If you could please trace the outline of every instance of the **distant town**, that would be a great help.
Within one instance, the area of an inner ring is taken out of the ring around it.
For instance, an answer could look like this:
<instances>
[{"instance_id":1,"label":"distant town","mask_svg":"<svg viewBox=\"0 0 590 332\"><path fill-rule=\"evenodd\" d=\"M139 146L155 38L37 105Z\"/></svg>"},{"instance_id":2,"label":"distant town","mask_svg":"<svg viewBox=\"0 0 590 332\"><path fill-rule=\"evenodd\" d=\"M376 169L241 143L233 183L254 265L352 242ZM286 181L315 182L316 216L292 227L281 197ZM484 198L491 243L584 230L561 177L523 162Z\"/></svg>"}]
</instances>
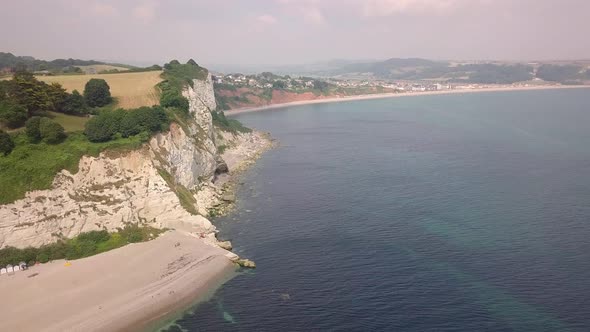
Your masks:
<instances>
[{"instance_id":1,"label":"distant town","mask_svg":"<svg viewBox=\"0 0 590 332\"><path fill-rule=\"evenodd\" d=\"M371 89L375 91L390 92L416 92L437 91L471 89L480 89L506 87L524 87L542 85L560 85L556 82L547 82L536 79L532 81L503 84L464 83L436 82L420 80L406 80L358 79L316 78L303 76L299 77L292 77L288 75L283 76L266 72L266 73L246 75L238 73L224 75L220 74L213 75L213 81L218 87L226 89L239 88L276 89L297 92L303 92L313 90L325 91L330 88L340 88L348 90L358 90Z\"/></svg>"}]
</instances>

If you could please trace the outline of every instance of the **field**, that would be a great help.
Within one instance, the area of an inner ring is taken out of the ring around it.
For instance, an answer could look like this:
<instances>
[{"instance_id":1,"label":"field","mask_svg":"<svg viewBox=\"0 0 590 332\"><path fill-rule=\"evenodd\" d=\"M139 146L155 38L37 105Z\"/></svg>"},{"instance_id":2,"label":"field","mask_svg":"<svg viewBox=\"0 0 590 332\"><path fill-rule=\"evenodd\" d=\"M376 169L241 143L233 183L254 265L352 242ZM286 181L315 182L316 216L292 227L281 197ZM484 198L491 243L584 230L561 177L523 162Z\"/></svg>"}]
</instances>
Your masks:
<instances>
[{"instance_id":1,"label":"field","mask_svg":"<svg viewBox=\"0 0 590 332\"><path fill-rule=\"evenodd\" d=\"M58 123L63 126L66 132L82 131L85 129L84 124L90 119L87 117L76 116L53 112L49 112L52 119Z\"/></svg>"},{"instance_id":2,"label":"field","mask_svg":"<svg viewBox=\"0 0 590 332\"><path fill-rule=\"evenodd\" d=\"M78 66L84 73L89 74L96 74L102 72L100 71L115 70L124 71L129 69L127 68L118 66L108 65L90 65L86 66Z\"/></svg>"},{"instance_id":3,"label":"field","mask_svg":"<svg viewBox=\"0 0 590 332\"><path fill-rule=\"evenodd\" d=\"M37 76L39 80L49 83L55 82L59 83L70 92L77 89L82 94L85 84L92 78L100 78L106 80L110 87L111 95L116 98L118 107L127 108L134 108L144 106L151 106L159 104L159 96L155 86L162 80L160 77L161 71L151 71L147 72L110 74L74 75L50 76Z\"/></svg>"}]
</instances>

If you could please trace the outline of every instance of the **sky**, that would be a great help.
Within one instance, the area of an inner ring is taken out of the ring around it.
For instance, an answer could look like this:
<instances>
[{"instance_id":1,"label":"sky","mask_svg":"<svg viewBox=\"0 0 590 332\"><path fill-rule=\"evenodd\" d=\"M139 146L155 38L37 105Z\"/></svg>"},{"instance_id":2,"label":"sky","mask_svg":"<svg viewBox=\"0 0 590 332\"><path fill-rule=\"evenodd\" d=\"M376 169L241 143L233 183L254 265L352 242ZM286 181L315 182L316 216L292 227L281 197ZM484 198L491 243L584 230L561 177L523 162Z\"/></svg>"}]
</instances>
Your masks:
<instances>
[{"instance_id":1,"label":"sky","mask_svg":"<svg viewBox=\"0 0 590 332\"><path fill-rule=\"evenodd\" d=\"M378 59L416 57L445 60L523 60L590 59L590 0L161 0L0 0L0 51L46 59L73 58L105 60L136 64L164 63L172 59L183 61L193 57L199 64L273 65L310 63L337 59Z\"/></svg>"}]
</instances>

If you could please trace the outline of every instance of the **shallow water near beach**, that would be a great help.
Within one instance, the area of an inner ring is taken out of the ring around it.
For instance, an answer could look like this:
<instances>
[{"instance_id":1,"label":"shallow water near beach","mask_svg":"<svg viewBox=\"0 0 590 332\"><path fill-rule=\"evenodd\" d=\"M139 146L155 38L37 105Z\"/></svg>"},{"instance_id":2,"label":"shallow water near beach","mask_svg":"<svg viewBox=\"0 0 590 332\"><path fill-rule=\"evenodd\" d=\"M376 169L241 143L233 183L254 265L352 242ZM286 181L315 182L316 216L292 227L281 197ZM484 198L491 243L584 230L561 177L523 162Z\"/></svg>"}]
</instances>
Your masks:
<instances>
[{"instance_id":1,"label":"shallow water near beach","mask_svg":"<svg viewBox=\"0 0 590 332\"><path fill-rule=\"evenodd\" d=\"M237 253L256 262L258 269L245 271L225 284L210 298L179 320L168 331L300 331L317 330L366 331L590 331L590 118L590 90L578 89L412 97L301 106L240 115L239 120L252 127L271 132L281 145L265 154L243 178L236 212L215 221L221 238L231 240Z\"/></svg>"}]
</instances>

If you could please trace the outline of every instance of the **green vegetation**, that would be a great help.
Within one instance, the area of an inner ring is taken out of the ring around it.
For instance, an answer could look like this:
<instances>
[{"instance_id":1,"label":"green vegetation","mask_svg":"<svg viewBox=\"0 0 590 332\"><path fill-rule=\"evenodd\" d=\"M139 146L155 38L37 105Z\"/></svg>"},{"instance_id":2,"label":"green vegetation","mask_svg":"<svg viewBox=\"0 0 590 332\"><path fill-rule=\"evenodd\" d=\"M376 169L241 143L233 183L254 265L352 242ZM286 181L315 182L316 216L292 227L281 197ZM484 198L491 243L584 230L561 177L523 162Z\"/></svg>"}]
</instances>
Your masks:
<instances>
[{"instance_id":1,"label":"green vegetation","mask_svg":"<svg viewBox=\"0 0 590 332\"><path fill-rule=\"evenodd\" d=\"M188 64L181 64L176 60L172 60L171 62L164 65L164 71L162 77L171 87L182 91L183 87L187 85L192 86L192 79L205 80L207 77L208 73L207 69L199 66L193 61L194 64L186 63Z\"/></svg>"},{"instance_id":2,"label":"green vegetation","mask_svg":"<svg viewBox=\"0 0 590 332\"><path fill-rule=\"evenodd\" d=\"M25 71L20 71L14 74L13 79L9 80L0 81L0 125L12 129L21 128L29 118L36 116L47 117L54 117L53 114L60 113L82 116L90 112L83 97L75 90L71 95L57 83L48 84L38 80L30 73ZM46 126L53 126L52 130L58 127L46 121Z\"/></svg>"},{"instance_id":3,"label":"green vegetation","mask_svg":"<svg viewBox=\"0 0 590 332\"><path fill-rule=\"evenodd\" d=\"M179 199L181 206L188 212L194 215L198 214L195 206L197 202L192 193L186 187L182 185L177 183L172 175L163 168L158 168L158 172L162 178L166 181L169 187L174 191L176 195Z\"/></svg>"},{"instance_id":4,"label":"green vegetation","mask_svg":"<svg viewBox=\"0 0 590 332\"><path fill-rule=\"evenodd\" d=\"M575 65L556 65L546 64L539 67L537 71L537 77L547 81L562 82L571 81L575 80L579 78L583 78L581 72L583 71L583 67Z\"/></svg>"},{"instance_id":5,"label":"green vegetation","mask_svg":"<svg viewBox=\"0 0 590 332\"><path fill-rule=\"evenodd\" d=\"M39 129L39 134L44 143L51 144L58 144L66 137L64 128L59 124L48 118L41 118L40 120L38 131Z\"/></svg>"},{"instance_id":6,"label":"green vegetation","mask_svg":"<svg viewBox=\"0 0 590 332\"><path fill-rule=\"evenodd\" d=\"M48 118L44 118L35 116L26 121L26 134L28 137L30 142L35 143L42 141L48 144L58 144L66 137L64 128L59 124Z\"/></svg>"},{"instance_id":7,"label":"green vegetation","mask_svg":"<svg viewBox=\"0 0 590 332\"><path fill-rule=\"evenodd\" d=\"M72 133L60 144L53 145L44 143L32 144L25 133L18 133L12 137L16 145L12 153L7 156L0 156L0 204L5 204L23 198L27 191L49 189L56 174L61 170L65 169L73 173L77 172L80 158L85 155L98 156L98 154L106 149L113 150L132 150L138 148L150 138L144 135L139 135L127 138L118 138L114 140L102 143L91 143L86 136L81 133Z\"/></svg>"},{"instance_id":8,"label":"green vegetation","mask_svg":"<svg viewBox=\"0 0 590 332\"><path fill-rule=\"evenodd\" d=\"M2 130L0 130L0 154L2 154L5 156L11 153L15 146L15 144L10 135Z\"/></svg>"},{"instance_id":9,"label":"green vegetation","mask_svg":"<svg viewBox=\"0 0 590 332\"><path fill-rule=\"evenodd\" d=\"M217 145L217 150L219 154L223 154L227 148L227 146L225 145L219 145L218 147Z\"/></svg>"},{"instance_id":10,"label":"green vegetation","mask_svg":"<svg viewBox=\"0 0 590 332\"><path fill-rule=\"evenodd\" d=\"M13 247L7 247L0 250L0 266L5 266L9 264L15 265L22 261L32 265L37 262L44 263L55 260L62 259L78 259L91 256L114 249L119 248L131 243L143 242L152 240L165 231L147 226L140 226L136 224L129 224L124 227L117 230L117 232L110 233L105 230L85 232L71 239L61 239L57 242L37 248L30 247L22 249L18 249Z\"/></svg>"},{"instance_id":11,"label":"green vegetation","mask_svg":"<svg viewBox=\"0 0 590 332\"><path fill-rule=\"evenodd\" d=\"M79 131L84 131L86 122L89 120L89 117L76 116L53 112L48 112L47 115L49 117L54 121L61 125L67 133Z\"/></svg>"},{"instance_id":12,"label":"green vegetation","mask_svg":"<svg viewBox=\"0 0 590 332\"><path fill-rule=\"evenodd\" d=\"M424 80L429 79L467 83L496 84L510 84L522 81L527 81L533 78L533 67L528 65L518 64L481 63L473 64L452 64L448 62L433 61L415 58L405 59L398 59L394 58L388 60L375 62L347 64L333 69L317 73L326 76L351 75L356 75L360 73L372 73L375 78L393 80Z\"/></svg>"},{"instance_id":13,"label":"green vegetation","mask_svg":"<svg viewBox=\"0 0 590 332\"><path fill-rule=\"evenodd\" d=\"M16 56L10 53L0 52L0 69L8 68L14 72L19 70L38 71L47 71L53 74L60 73L81 72L81 70L75 66L83 66L103 64L105 63L92 60L66 59L58 59L51 61L38 60L29 56Z\"/></svg>"},{"instance_id":14,"label":"green vegetation","mask_svg":"<svg viewBox=\"0 0 590 332\"><path fill-rule=\"evenodd\" d=\"M0 125L4 126L11 129L22 127L27 119L27 111L25 107L17 104L8 100L3 100L5 101L0 101Z\"/></svg>"},{"instance_id":15,"label":"green vegetation","mask_svg":"<svg viewBox=\"0 0 590 332\"><path fill-rule=\"evenodd\" d=\"M93 78L88 81L85 86L84 93L84 97L87 105L91 107L100 107L105 106L111 103L112 101L109 84L103 79L99 79Z\"/></svg>"},{"instance_id":16,"label":"green vegetation","mask_svg":"<svg viewBox=\"0 0 590 332\"><path fill-rule=\"evenodd\" d=\"M148 137L152 134L166 129L169 124L168 116L161 106L154 106L152 107L141 107L137 109L129 110L118 109L114 111L104 111L92 118L86 123L84 132L91 142L104 142L112 140L117 137L121 137L125 138L143 133Z\"/></svg>"},{"instance_id":17,"label":"green vegetation","mask_svg":"<svg viewBox=\"0 0 590 332\"><path fill-rule=\"evenodd\" d=\"M510 84L518 82L531 80L533 77L533 69L531 66L516 64L518 65L477 64L470 65L461 65L454 69L456 72L465 73L470 78L466 79L455 79L451 81L459 82L463 81L467 83L496 84Z\"/></svg>"},{"instance_id":18,"label":"green vegetation","mask_svg":"<svg viewBox=\"0 0 590 332\"><path fill-rule=\"evenodd\" d=\"M241 132L245 133L253 131L242 124L242 123L235 119L227 119L223 111L214 111L211 112L214 125L222 130L230 132Z\"/></svg>"},{"instance_id":19,"label":"green vegetation","mask_svg":"<svg viewBox=\"0 0 590 332\"><path fill-rule=\"evenodd\" d=\"M67 95L63 103L62 108L62 112L66 114L82 116L88 114L89 112L88 106L84 97L77 90L73 90L72 94Z\"/></svg>"},{"instance_id":20,"label":"green vegetation","mask_svg":"<svg viewBox=\"0 0 590 332\"><path fill-rule=\"evenodd\" d=\"M206 79L207 71L193 62L183 65L174 60L166 65L163 75L166 81L161 85L168 93L163 93L163 106L144 107L126 110L120 109L112 110L112 104L98 108L89 108L86 103L87 99L91 105L96 105L94 97L86 98L92 94L91 90L102 90L98 95L104 97L104 92L108 85L102 80L91 80L88 85L88 96L83 97L75 91L69 95L59 84L41 82L28 72L17 72L12 80L0 81L0 117L3 126L21 127L25 121L25 130L15 131L11 134L4 133L0 137L0 204L5 204L23 198L27 191L49 189L57 173L64 169L76 174L80 158L85 155L96 156L104 150L121 150L126 151L136 149L149 140L151 135L167 129L171 120L179 122L183 128L187 128L188 102L181 94L182 89L194 79ZM222 129L235 132L245 132L250 131L236 120L226 119L223 113L214 112L213 116L215 125ZM196 214L191 192L185 187L173 184L174 189L186 210ZM89 112L98 114L91 118L73 116Z\"/></svg>"},{"instance_id":21,"label":"green vegetation","mask_svg":"<svg viewBox=\"0 0 590 332\"><path fill-rule=\"evenodd\" d=\"M187 64L181 64L176 60L172 60L171 62L164 65L164 70L162 74L163 81L159 84L160 92L160 106L168 108L173 108L181 111L185 116L188 115L189 107L189 102L182 94L184 87L188 85L192 86L193 82L193 79L205 80L207 78L208 72L205 68L200 67L192 58Z\"/></svg>"}]
</instances>

